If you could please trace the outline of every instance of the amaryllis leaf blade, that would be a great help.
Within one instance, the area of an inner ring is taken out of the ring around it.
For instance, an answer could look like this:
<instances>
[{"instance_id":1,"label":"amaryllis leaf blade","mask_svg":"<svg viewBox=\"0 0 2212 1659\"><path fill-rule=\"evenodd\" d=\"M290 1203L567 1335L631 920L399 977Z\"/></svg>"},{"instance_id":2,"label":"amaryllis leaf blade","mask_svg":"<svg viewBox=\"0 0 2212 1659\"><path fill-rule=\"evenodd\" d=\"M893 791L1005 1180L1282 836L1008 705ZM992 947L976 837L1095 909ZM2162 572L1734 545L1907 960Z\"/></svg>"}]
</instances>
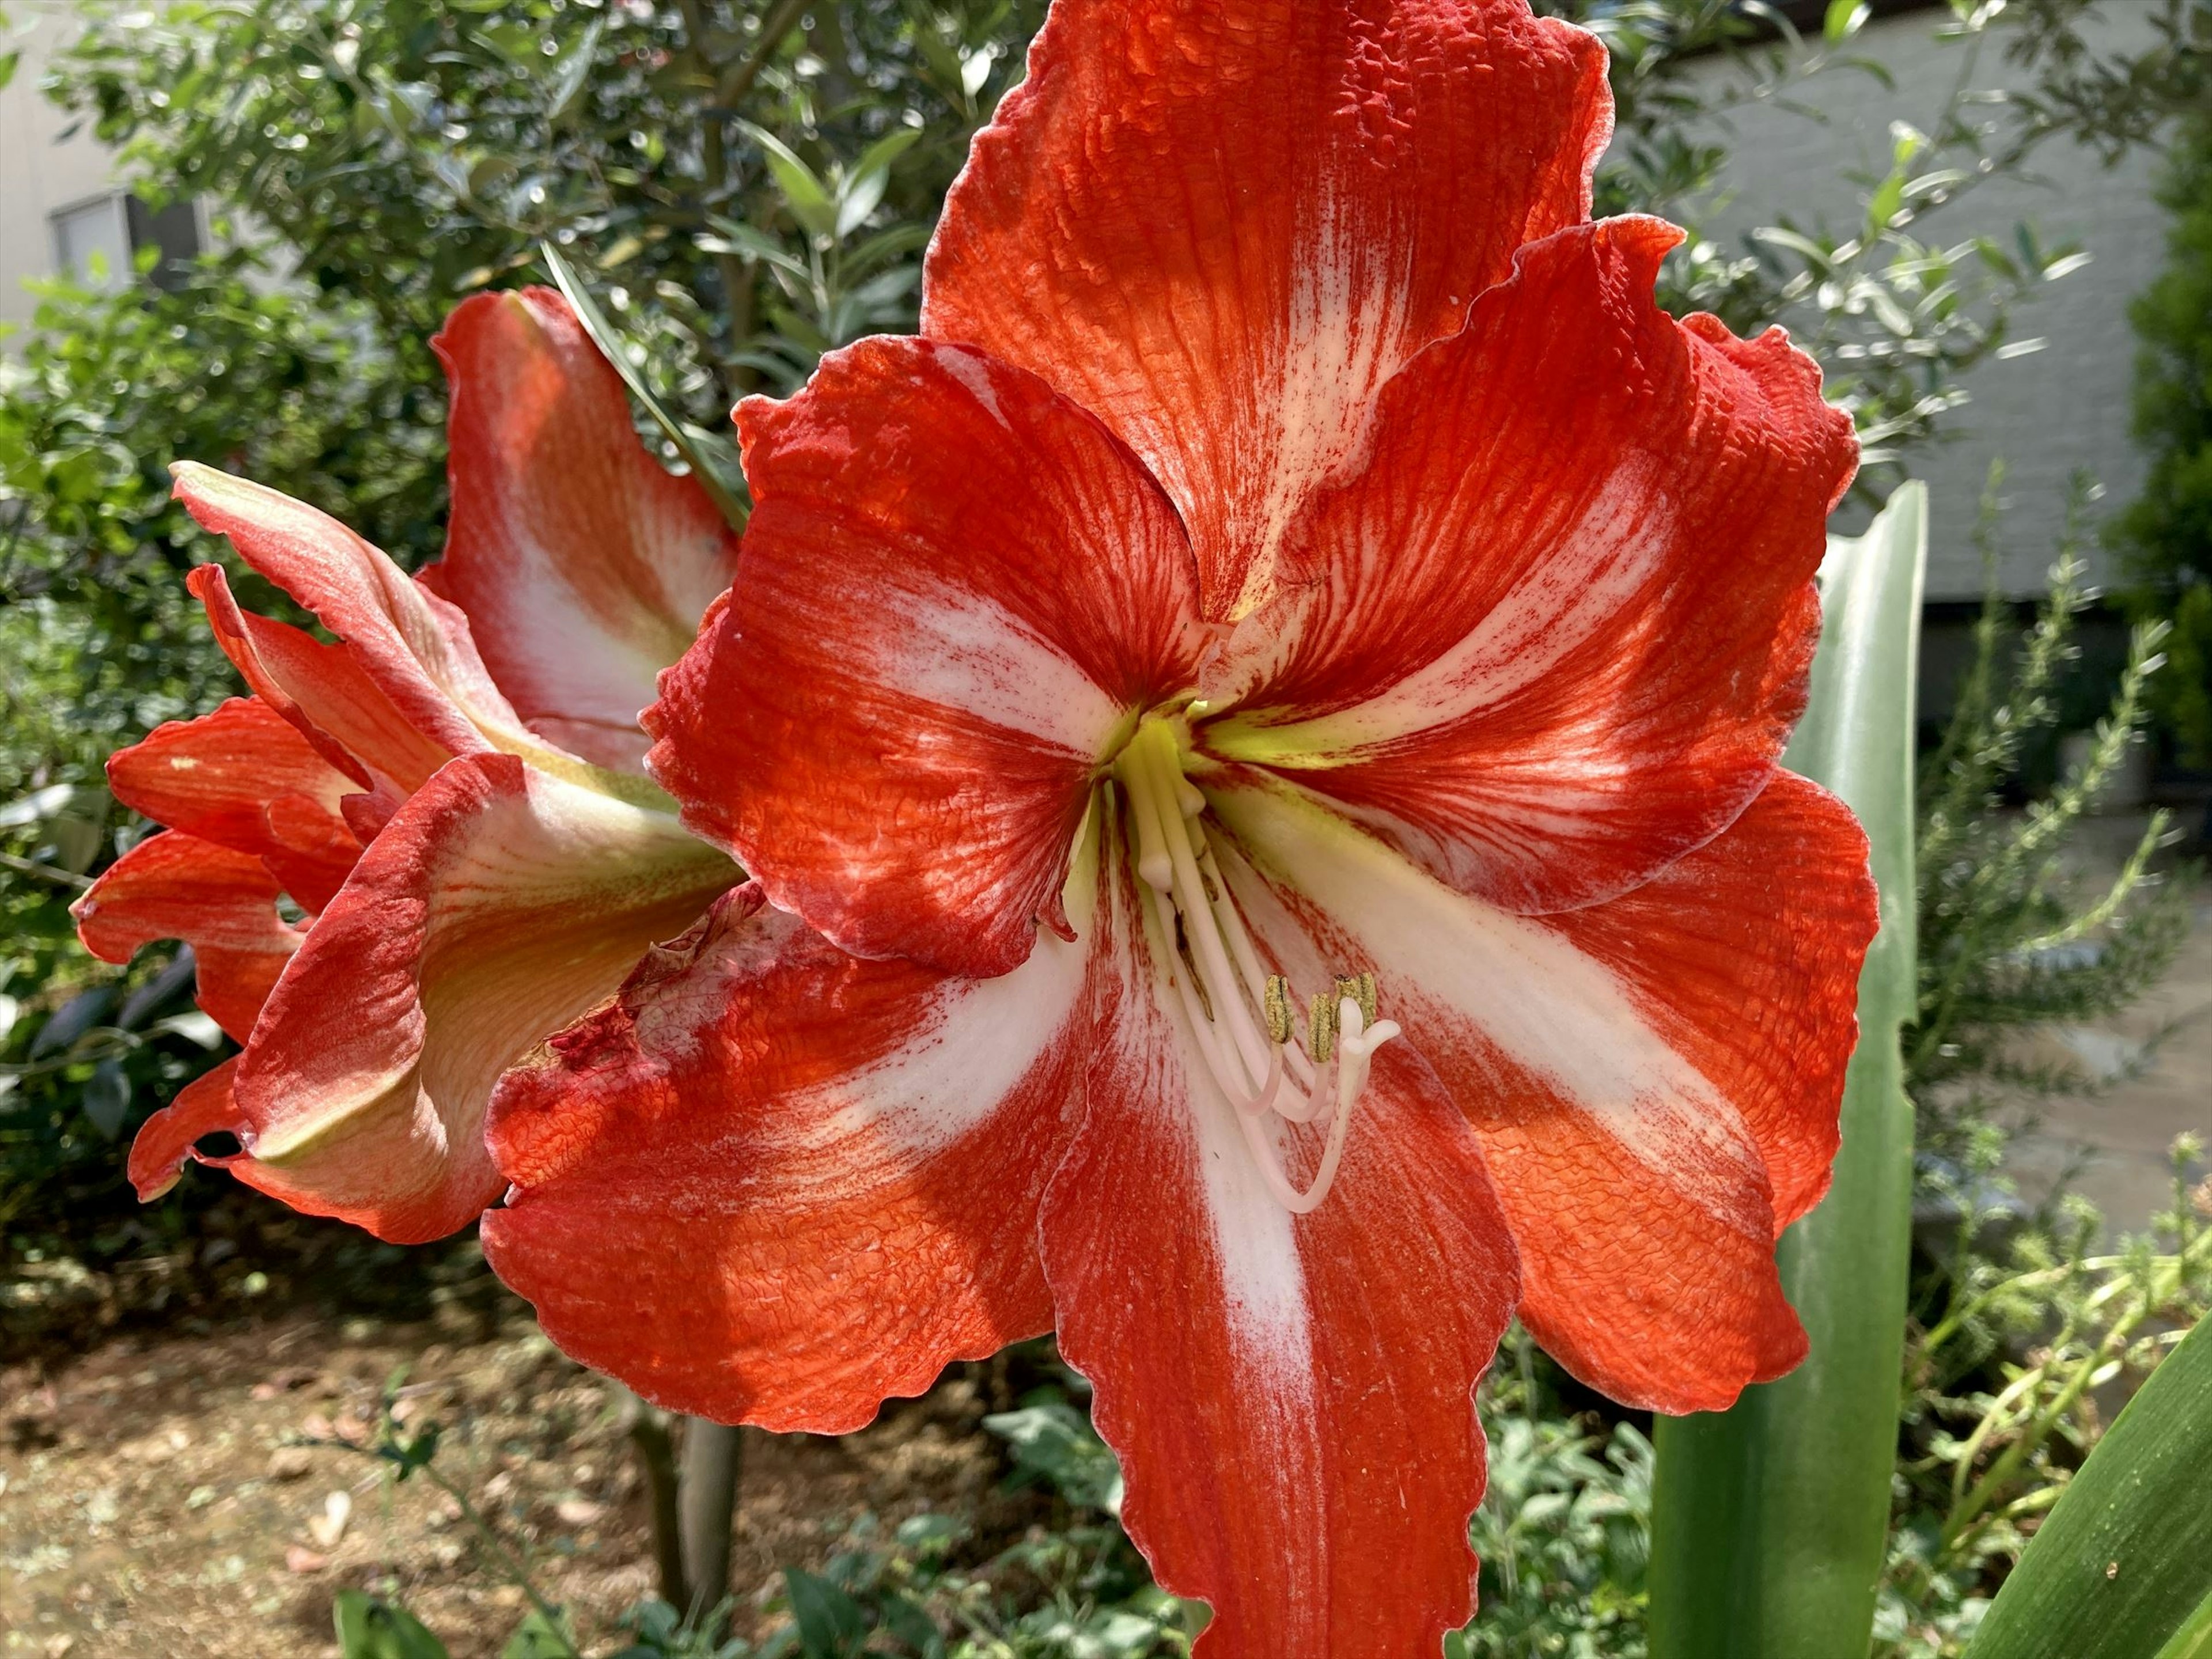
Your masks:
<instances>
[{"instance_id":1,"label":"amaryllis leaf blade","mask_svg":"<svg viewBox=\"0 0 2212 1659\"><path fill-rule=\"evenodd\" d=\"M2200 1324L2151 1375L2068 1486L1993 1603L1968 1651L1968 1659L2130 1659L2154 1653L2160 1659L2199 1659L2212 1653L2212 1489L2204 1473L2212 1464L2212 1325Z\"/></svg>"},{"instance_id":2,"label":"amaryllis leaf blade","mask_svg":"<svg viewBox=\"0 0 2212 1659\"><path fill-rule=\"evenodd\" d=\"M671 441L733 529L743 530L750 510L732 489L695 430L675 418L653 394L628 356L622 340L574 269L550 241L540 241L539 252L552 277L595 344L619 374L629 390Z\"/></svg>"},{"instance_id":3,"label":"amaryllis leaf blade","mask_svg":"<svg viewBox=\"0 0 2212 1659\"><path fill-rule=\"evenodd\" d=\"M1785 1291L1808 1331L1810 1357L1787 1378L1749 1389L1732 1411L1659 1421L1650 1595L1654 1659L1747 1659L1786 1653L1802 1659L1862 1659L1867 1650L1885 1547L1898 1406L1911 1220L1911 1106L1903 1090L1899 1030L1911 1011L1915 975L1912 769L1917 629L1926 540L1925 488L1904 485L1862 538L1834 538L1820 578L1826 617L1808 707L1784 763L1841 796L1868 832L1882 921L1859 981L1859 1041L1846 1081L1833 1185L1820 1206L1785 1233L1778 1249Z\"/></svg>"}]
</instances>

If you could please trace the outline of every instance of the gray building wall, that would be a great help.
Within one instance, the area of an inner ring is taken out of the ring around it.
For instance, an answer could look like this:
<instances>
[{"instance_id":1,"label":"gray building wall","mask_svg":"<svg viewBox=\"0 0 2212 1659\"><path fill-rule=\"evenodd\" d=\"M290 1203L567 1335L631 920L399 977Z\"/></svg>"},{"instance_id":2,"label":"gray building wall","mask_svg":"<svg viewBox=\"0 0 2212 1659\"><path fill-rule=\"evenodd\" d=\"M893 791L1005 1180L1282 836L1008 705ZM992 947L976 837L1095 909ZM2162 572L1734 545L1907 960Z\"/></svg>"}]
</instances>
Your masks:
<instances>
[{"instance_id":1,"label":"gray building wall","mask_svg":"<svg viewBox=\"0 0 2212 1659\"><path fill-rule=\"evenodd\" d=\"M1965 380L1972 399L1942 422L1952 440L1913 449L1904 464L1931 489L1931 544L1927 597L1936 603L1979 599L1984 574L1971 535L1990 460L2006 459L2009 508L2000 530L2002 586L2015 599L2041 592L2075 468L2088 468L2107 488L2101 511L2122 506L2140 489L2145 465L2128 432L2136 343L2127 321L2127 305L2162 268L2166 217L2154 198L2159 158L2139 149L2109 171L2090 150L2055 139L2034 155L2033 179L1993 179L1919 220L1911 234L1944 246L1986 234L2010 245L2016 223L2032 222L2045 247L2078 241L2093 261L2045 288L2013 313L2011 339L2045 341L2035 354L1984 362ZM1768 104L1740 108L1725 118L1731 200L1711 226L1728 245L1753 226L1790 219L1850 232L1860 216L1852 173L1880 178L1889 171L1893 121L1929 131L1961 70L1966 47L1937 35L1948 9L1906 13L1869 24L1853 46L1894 76L1893 92L1865 73L1834 70L1791 90L1790 101L1818 112L1820 120ZM2091 41L2100 52L2140 47L2155 40L2144 0L2107 0ZM2002 27L1982 46L1972 84L2016 87L2025 77L2003 58ZM1741 77L1719 58L1702 72L1714 77ZM2102 554L2090 550L2094 574L2108 576Z\"/></svg>"},{"instance_id":2,"label":"gray building wall","mask_svg":"<svg viewBox=\"0 0 2212 1659\"><path fill-rule=\"evenodd\" d=\"M117 240L128 256L121 202L114 194L112 157L81 125L72 133L73 118L44 97L39 86L51 56L74 33L76 21L61 0L18 0L9 12L24 32L18 40L24 54L10 82L0 90L0 325L28 321L38 302L24 286L27 281L58 274L63 250L56 234L55 217L75 209L93 214L105 203L116 217Z\"/></svg>"}]
</instances>

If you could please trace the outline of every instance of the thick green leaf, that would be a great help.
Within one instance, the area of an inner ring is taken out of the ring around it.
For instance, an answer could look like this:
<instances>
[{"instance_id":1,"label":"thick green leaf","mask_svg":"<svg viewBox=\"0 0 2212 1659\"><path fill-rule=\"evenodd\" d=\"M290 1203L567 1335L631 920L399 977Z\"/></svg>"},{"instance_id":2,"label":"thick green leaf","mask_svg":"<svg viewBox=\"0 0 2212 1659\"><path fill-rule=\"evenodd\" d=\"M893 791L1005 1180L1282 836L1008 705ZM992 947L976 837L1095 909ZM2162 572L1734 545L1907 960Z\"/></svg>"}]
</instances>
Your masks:
<instances>
[{"instance_id":1,"label":"thick green leaf","mask_svg":"<svg viewBox=\"0 0 2212 1659\"><path fill-rule=\"evenodd\" d=\"M727 483L690 428L675 419L653 394L624 350L621 337L601 313L592 295L561 253L550 241L540 242L540 254L557 284L604 356L615 368L631 392L670 440L732 527L743 530L748 510Z\"/></svg>"},{"instance_id":2,"label":"thick green leaf","mask_svg":"<svg viewBox=\"0 0 2212 1659\"><path fill-rule=\"evenodd\" d=\"M855 1659L866 1639L868 1627L865 1611L847 1592L828 1580L796 1568L785 1568L787 1594L805 1659Z\"/></svg>"},{"instance_id":3,"label":"thick green leaf","mask_svg":"<svg viewBox=\"0 0 2212 1659\"><path fill-rule=\"evenodd\" d=\"M1865 1659L1883 1559L1897 1421L1911 1218L1911 1106L1903 1091L1899 1028L1912 1010L1915 979L1912 764L1915 670L1926 532L1925 488L1911 483L1899 489L1863 538L1833 538L1820 576L1826 619L1807 713L1784 757L1785 765L1827 786L1850 806L1869 834L1882 922L1860 978L1860 1041L1847 1077L1833 1187L1820 1206L1786 1232L1777 1251L1785 1291L1809 1333L1810 1357L1788 1378L1748 1389L1733 1410L1658 1422L1650 1614L1654 1659Z\"/></svg>"},{"instance_id":4,"label":"thick green leaf","mask_svg":"<svg viewBox=\"0 0 2212 1659\"><path fill-rule=\"evenodd\" d=\"M2212 1655L2212 1321L2199 1325L2152 1374L2067 1486L1993 1603L1968 1650L1968 1659L2199 1659Z\"/></svg>"},{"instance_id":5,"label":"thick green leaf","mask_svg":"<svg viewBox=\"0 0 2212 1659\"><path fill-rule=\"evenodd\" d=\"M2207 1597L2160 1651L2157 1659L2212 1659L2212 1592Z\"/></svg>"},{"instance_id":6,"label":"thick green leaf","mask_svg":"<svg viewBox=\"0 0 2212 1659\"><path fill-rule=\"evenodd\" d=\"M340 1590L334 1603L334 1621L342 1659L448 1659L447 1649L433 1633L398 1606L372 1597L358 1589Z\"/></svg>"}]
</instances>

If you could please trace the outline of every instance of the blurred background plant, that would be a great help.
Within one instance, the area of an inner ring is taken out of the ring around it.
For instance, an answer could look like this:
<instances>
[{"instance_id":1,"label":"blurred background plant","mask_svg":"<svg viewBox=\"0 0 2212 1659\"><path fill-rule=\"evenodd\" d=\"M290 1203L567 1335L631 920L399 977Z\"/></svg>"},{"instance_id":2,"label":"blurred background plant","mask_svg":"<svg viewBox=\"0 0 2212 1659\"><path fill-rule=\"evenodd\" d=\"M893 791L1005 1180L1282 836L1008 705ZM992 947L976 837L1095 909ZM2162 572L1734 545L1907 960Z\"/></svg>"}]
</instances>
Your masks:
<instances>
[{"instance_id":1,"label":"blurred background plant","mask_svg":"<svg viewBox=\"0 0 2212 1659\"><path fill-rule=\"evenodd\" d=\"M68 1253L97 1264L176 1243L190 1209L131 1203L120 1158L137 1121L220 1054L222 1040L188 1003L189 962L156 950L119 972L90 962L72 940L67 901L144 829L101 787L101 760L162 720L204 711L232 689L179 576L225 553L167 501L169 462L210 459L334 510L411 568L435 554L444 512L443 385L427 342L454 302L479 289L546 279L550 244L604 312L617 351L683 429L681 448L641 422L668 459L736 477L726 410L744 392L789 390L835 345L915 324L921 248L970 137L1017 79L1044 0L83 0L83 34L49 67L47 93L119 147L129 187L152 204L198 198L216 228L214 251L109 289L53 283L0 376L0 1185L8 1266ZM2207 0L1954 0L1932 15L1955 70L1942 99L1891 136L1887 169L1854 181L1855 212L1724 231L1731 111L1790 105L1815 79L1887 74L1860 46L1867 3L1776 6L1747 0L1535 0L1597 32L1611 52L1619 131L1597 179L1598 210L1663 213L1689 229L1662 282L1669 308L1714 310L1741 331L1780 321L1819 356L1868 446L1861 495L1878 498L1958 422L1966 373L2004 357L2022 306L2081 267L2085 250L1953 230L1958 204L2066 137L2121 157L2190 118L2171 164L2172 265L2136 313L2145 348L2136 427L2154 460L2147 493L2108 530L2085 483L2039 611L2024 620L1993 591L1920 781L1921 1010L1905 1047L1921 1126L1925 1210L1883 1639L1896 1655L1948 1655L2128 1381L2205 1301L2201 1148L2177 1152L2178 1201L2150 1242L2099 1243L2079 1206L2032 1206L2007 1188L2000 1109L2095 1080L2037 1059L2021 1040L2041 1027L2123 1009L2164 970L2185 926L2185 884L2160 864L2166 825L2154 821L2113 883L2077 890L2063 856L2148 717L2200 750L2212 721L2206 342L2212 339L2212 129L2202 115L2212 34ZM1012 1464L1065 1504L1044 1534L978 1565L930 1527L859 1528L823 1572L785 1580L781 1651L1120 1656L1182 1651L1188 1629L1114 1525L1110 1461L1066 1389L993 1422ZM1583 1394L1519 1338L1489 1383L1492 1491L1475 1523L1486 1617L1455 1639L1456 1655L1640 1656L1651 1458L1641 1420ZM2075 627L2091 599L2080 554L2101 532L2129 550L2134 630L2123 664L2087 674ZM738 1654L664 1604L636 1613L633 1654ZM2090 27L2116 3L2148 18L2147 43L2115 56ZM2069 700L2102 716L2070 771L2051 760ZM359 1603L360 1654L432 1653ZM183 1206L238 1201L227 1184L187 1180ZM234 563L249 605L282 600Z\"/></svg>"}]
</instances>

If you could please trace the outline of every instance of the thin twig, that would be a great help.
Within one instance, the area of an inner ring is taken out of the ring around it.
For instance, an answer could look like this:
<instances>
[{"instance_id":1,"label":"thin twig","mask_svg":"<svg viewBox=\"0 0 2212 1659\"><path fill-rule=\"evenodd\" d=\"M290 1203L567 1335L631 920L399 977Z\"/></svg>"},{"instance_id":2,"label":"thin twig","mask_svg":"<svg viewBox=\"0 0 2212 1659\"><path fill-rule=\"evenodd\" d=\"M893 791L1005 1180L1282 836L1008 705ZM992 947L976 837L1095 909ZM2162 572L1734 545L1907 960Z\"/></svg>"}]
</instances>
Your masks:
<instances>
[{"instance_id":1,"label":"thin twig","mask_svg":"<svg viewBox=\"0 0 2212 1659\"><path fill-rule=\"evenodd\" d=\"M0 866L21 873L82 890L88 890L94 884L92 879L79 874L12 854L0 853Z\"/></svg>"}]
</instances>

